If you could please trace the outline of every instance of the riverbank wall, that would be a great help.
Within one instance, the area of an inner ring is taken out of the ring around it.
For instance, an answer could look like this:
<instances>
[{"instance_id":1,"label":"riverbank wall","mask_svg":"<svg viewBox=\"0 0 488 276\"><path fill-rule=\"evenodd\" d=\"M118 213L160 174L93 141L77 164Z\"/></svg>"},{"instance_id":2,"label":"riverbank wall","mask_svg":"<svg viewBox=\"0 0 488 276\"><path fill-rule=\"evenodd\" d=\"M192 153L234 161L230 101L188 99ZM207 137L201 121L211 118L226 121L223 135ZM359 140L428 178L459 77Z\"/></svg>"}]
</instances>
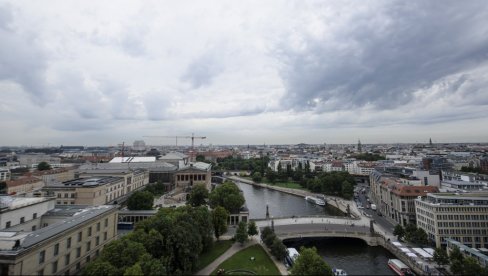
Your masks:
<instances>
[{"instance_id":1,"label":"riverbank wall","mask_svg":"<svg viewBox=\"0 0 488 276\"><path fill-rule=\"evenodd\" d=\"M242 182L251 185L278 191L289 194L305 198L307 196L315 196L315 194L310 192L298 189L294 189L281 187L273 185L261 183L257 183L253 181L248 179L235 176L229 176L228 178L232 180ZM359 209L357 210L353 201L349 201L338 197L330 196L326 196L327 204L331 205L335 207L347 215L347 205L349 205L350 212L351 218L356 219L360 219Z\"/></svg>"},{"instance_id":2,"label":"riverbank wall","mask_svg":"<svg viewBox=\"0 0 488 276\"><path fill-rule=\"evenodd\" d=\"M396 258L400 260L413 270L413 272L418 275L423 275L427 274L423 267L416 262L410 258L402 251L398 248L396 247L388 241L384 239L379 238L378 240L378 244L384 248L392 254L395 255Z\"/></svg>"}]
</instances>

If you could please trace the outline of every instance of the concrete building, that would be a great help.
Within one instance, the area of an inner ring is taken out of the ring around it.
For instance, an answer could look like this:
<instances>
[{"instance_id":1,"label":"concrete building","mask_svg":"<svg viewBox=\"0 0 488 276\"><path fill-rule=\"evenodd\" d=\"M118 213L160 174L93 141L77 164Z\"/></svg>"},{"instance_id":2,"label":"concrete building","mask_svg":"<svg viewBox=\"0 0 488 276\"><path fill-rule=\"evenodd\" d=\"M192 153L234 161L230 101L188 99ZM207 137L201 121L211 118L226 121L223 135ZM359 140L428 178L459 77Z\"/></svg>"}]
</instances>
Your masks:
<instances>
[{"instance_id":1,"label":"concrete building","mask_svg":"<svg viewBox=\"0 0 488 276\"><path fill-rule=\"evenodd\" d=\"M18 163L19 161L20 166L35 167L40 163L42 162L46 162L49 164L60 164L61 162L61 158L57 157L53 157L49 155L43 154L19 154L17 157Z\"/></svg>"},{"instance_id":2,"label":"concrete building","mask_svg":"<svg viewBox=\"0 0 488 276\"><path fill-rule=\"evenodd\" d=\"M52 196L56 198L56 205L86 205L93 206L116 203L126 195L126 188L124 184L124 178L120 177L104 176L94 178L80 178L66 182L49 185L43 188L46 196Z\"/></svg>"},{"instance_id":3,"label":"concrete building","mask_svg":"<svg viewBox=\"0 0 488 276\"><path fill-rule=\"evenodd\" d=\"M35 177L29 176L28 177L18 178L20 179L6 181L6 189L5 193L11 195L31 195L36 192L41 190L45 185L45 183L40 179Z\"/></svg>"},{"instance_id":4,"label":"concrete building","mask_svg":"<svg viewBox=\"0 0 488 276\"><path fill-rule=\"evenodd\" d=\"M9 169L7 168L0 168L0 182L10 180L11 178L11 174Z\"/></svg>"},{"instance_id":5,"label":"concrete building","mask_svg":"<svg viewBox=\"0 0 488 276\"><path fill-rule=\"evenodd\" d=\"M41 179L46 184L58 182L63 182L75 179L75 168L73 167L67 167L65 168L59 168L48 170L40 171L36 171L32 173L31 173L27 175Z\"/></svg>"},{"instance_id":6,"label":"concrete building","mask_svg":"<svg viewBox=\"0 0 488 276\"><path fill-rule=\"evenodd\" d=\"M427 170L415 170L412 172L412 176L420 180L421 184L421 185L428 186L433 186L440 187L440 178L439 174L433 174L431 173Z\"/></svg>"},{"instance_id":7,"label":"concrete building","mask_svg":"<svg viewBox=\"0 0 488 276\"><path fill-rule=\"evenodd\" d=\"M15 231L30 231L41 228L42 225L40 221L41 216L55 207L55 202L53 198L26 198L22 197L0 196L0 230L4 230L9 229Z\"/></svg>"},{"instance_id":8,"label":"concrete building","mask_svg":"<svg viewBox=\"0 0 488 276\"><path fill-rule=\"evenodd\" d=\"M190 187L196 184L203 184L209 191L211 188L211 164L200 162L192 163L191 162L190 166L180 169L175 173L175 183L176 187L183 188Z\"/></svg>"},{"instance_id":9,"label":"concrete building","mask_svg":"<svg viewBox=\"0 0 488 276\"><path fill-rule=\"evenodd\" d=\"M46 212L40 219L33 219L40 221L41 228L33 231L13 230L0 232L0 275L74 275L79 274L83 266L99 255L105 245L116 238L117 230L117 206L94 206L59 206Z\"/></svg>"},{"instance_id":10,"label":"concrete building","mask_svg":"<svg viewBox=\"0 0 488 276\"><path fill-rule=\"evenodd\" d=\"M477 260L480 265L484 267L488 267L488 254L487 256L488 250L485 248L479 248L484 250L482 251L478 249L467 246L462 243L452 239L448 238L446 238L447 246L447 251L449 255L451 255L450 254L454 248L459 248L460 252L466 257L471 257Z\"/></svg>"},{"instance_id":11,"label":"concrete building","mask_svg":"<svg viewBox=\"0 0 488 276\"><path fill-rule=\"evenodd\" d=\"M462 192L477 191L487 188L486 184L467 181L457 180L446 180L442 181L442 188L444 188L448 189L452 191Z\"/></svg>"},{"instance_id":12,"label":"concrete building","mask_svg":"<svg viewBox=\"0 0 488 276\"><path fill-rule=\"evenodd\" d=\"M415 200L415 204L417 220L417 226L423 229L427 232L429 239L436 244L436 246L446 245L446 239L449 238L475 248L488 247L488 192L482 193L467 193L463 194L449 193L430 193L425 196Z\"/></svg>"}]
</instances>

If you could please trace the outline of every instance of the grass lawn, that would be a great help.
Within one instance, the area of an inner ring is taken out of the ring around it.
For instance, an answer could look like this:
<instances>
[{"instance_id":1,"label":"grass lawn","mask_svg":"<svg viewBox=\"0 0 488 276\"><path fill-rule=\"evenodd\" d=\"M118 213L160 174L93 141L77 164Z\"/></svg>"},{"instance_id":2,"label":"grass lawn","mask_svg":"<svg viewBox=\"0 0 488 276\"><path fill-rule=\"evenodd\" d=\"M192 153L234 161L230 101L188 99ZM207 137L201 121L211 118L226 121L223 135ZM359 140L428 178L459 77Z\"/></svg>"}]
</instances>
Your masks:
<instances>
[{"instance_id":1,"label":"grass lawn","mask_svg":"<svg viewBox=\"0 0 488 276\"><path fill-rule=\"evenodd\" d=\"M231 247L233 243L231 240L222 240L224 241L219 241L215 242L213 247L211 250L200 255L199 259L197 263L197 267L196 271L198 271L206 267Z\"/></svg>"},{"instance_id":2,"label":"grass lawn","mask_svg":"<svg viewBox=\"0 0 488 276\"><path fill-rule=\"evenodd\" d=\"M212 272L212 275L216 275L218 269L223 268L226 272L239 269L252 271L258 275L280 275L279 271L273 262L260 245L256 244L236 253L228 259L223 262L217 269ZM254 261L251 260L251 257L254 257Z\"/></svg>"}]
</instances>

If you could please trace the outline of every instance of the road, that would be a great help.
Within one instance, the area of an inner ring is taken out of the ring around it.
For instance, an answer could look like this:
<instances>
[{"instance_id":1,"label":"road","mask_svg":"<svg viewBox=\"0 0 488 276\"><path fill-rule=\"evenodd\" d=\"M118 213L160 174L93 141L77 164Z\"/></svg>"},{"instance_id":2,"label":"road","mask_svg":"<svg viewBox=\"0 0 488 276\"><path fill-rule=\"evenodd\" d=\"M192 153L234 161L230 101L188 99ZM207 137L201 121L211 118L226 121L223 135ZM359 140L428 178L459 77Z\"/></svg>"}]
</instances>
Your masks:
<instances>
[{"instance_id":1,"label":"road","mask_svg":"<svg viewBox=\"0 0 488 276\"><path fill-rule=\"evenodd\" d=\"M395 225L391 223L383 216L378 215L378 212L376 211L371 210L371 208L367 209L365 208L360 210L364 213L365 213L373 219L376 223L379 226L392 234L394 230ZM365 189L365 193L358 192L359 197L356 201L356 205L358 205L358 202L364 207L371 204L367 202L367 195L369 195L369 186L366 185L368 184L358 184L357 188L358 187L362 189L364 188ZM376 204L377 206L380 204Z\"/></svg>"}]
</instances>

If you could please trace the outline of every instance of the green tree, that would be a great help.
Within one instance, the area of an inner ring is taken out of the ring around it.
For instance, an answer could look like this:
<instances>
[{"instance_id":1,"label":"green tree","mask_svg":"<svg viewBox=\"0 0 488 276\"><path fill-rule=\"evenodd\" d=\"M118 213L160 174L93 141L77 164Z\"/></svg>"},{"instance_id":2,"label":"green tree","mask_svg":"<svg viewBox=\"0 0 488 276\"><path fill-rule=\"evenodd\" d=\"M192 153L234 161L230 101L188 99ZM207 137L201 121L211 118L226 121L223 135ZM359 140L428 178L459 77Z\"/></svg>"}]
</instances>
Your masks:
<instances>
[{"instance_id":1,"label":"green tree","mask_svg":"<svg viewBox=\"0 0 488 276\"><path fill-rule=\"evenodd\" d=\"M199 162L204 162L205 160L205 156L201 155L197 155L196 157L196 161Z\"/></svg>"},{"instance_id":2,"label":"green tree","mask_svg":"<svg viewBox=\"0 0 488 276\"><path fill-rule=\"evenodd\" d=\"M451 273L455 275L462 275L464 270L464 268L463 263L457 260L451 262L450 269Z\"/></svg>"},{"instance_id":3,"label":"green tree","mask_svg":"<svg viewBox=\"0 0 488 276\"><path fill-rule=\"evenodd\" d=\"M410 223L405 226L405 232L404 236L406 240L410 242L414 242L415 243L416 238L416 234L417 228L415 224Z\"/></svg>"},{"instance_id":4,"label":"green tree","mask_svg":"<svg viewBox=\"0 0 488 276\"><path fill-rule=\"evenodd\" d=\"M421 228L417 228L417 230L415 232L415 243L422 245L426 245L428 242L428 236L426 232Z\"/></svg>"},{"instance_id":5,"label":"green tree","mask_svg":"<svg viewBox=\"0 0 488 276\"><path fill-rule=\"evenodd\" d=\"M342 197L346 199L352 199L354 192L354 188L352 184L351 186L351 183L347 181L343 181L342 184Z\"/></svg>"},{"instance_id":6,"label":"green tree","mask_svg":"<svg viewBox=\"0 0 488 276\"><path fill-rule=\"evenodd\" d=\"M261 182L262 178L262 176L260 172L254 172L252 175L252 180L255 182L259 182L257 183Z\"/></svg>"},{"instance_id":7,"label":"green tree","mask_svg":"<svg viewBox=\"0 0 488 276\"><path fill-rule=\"evenodd\" d=\"M146 253L144 246L140 243L133 241L128 238L122 238L112 242L107 245L102 252L100 260L103 261L108 262L117 269L117 274L120 275L124 273L125 269L135 264L139 259L139 257Z\"/></svg>"},{"instance_id":8,"label":"green tree","mask_svg":"<svg viewBox=\"0 0 488 276\"><path fill-rule=\"evenodd\" d=\"M137 263L132 266L126 269L123 275L126 276L144 276L144 274L141 267L139 263Z\"/></svg>"},{"instance_id":9,"label":"green tree","mask_svg":"<svg viewBox=\"0 0 488 276\"><path fill-rule=\"evenodd\" d=\"M244 204L245 200L239 189L235 183L226 181L222 184L218 186L210 193L209 198L210 207L214 208L218 206L224 207L229 213L237 213L242 205Z\"/></svg>"},{"instance_id":10,"label":"green tree","mask_svg":"<svg viewBox=\"0 0 488 276\"><path fill-rule=\"evenodd\" d=\"M154 197L153 196L150 192L144 191L136 191L129 197L127 202L127 206L129 210L151 210L153 206Z\"/></svg>"},{"instance_id":11,"label":"green tree","mask_svg":"<svg viewBox=\"0 0 488 276\"><path fill-rule=\"evenodd\" d=\"M140 265L144 275L160 275L165 271L165 267L159 259L154 258L149 254L145 254L141 257L140 261Z\"/></svg>"},{"instance_id":12,"label":"green tree","mask_svg":"<svg viewBox=\"0 0 488 276\"><path fill-rule=\"evenodd\" d=\"M397 235L397 239L400 240L404 237L405 233L405 229L403 228L401 224L397 224L394 229L393 233L396 237Z\"/></svg>"},{"instance_id":13,"label":"green tree","mask_svg":"<svg viewBox=\"0 0 488 276\"><path fill-rule=\"evenodd\" d=\"M257 235L258 233L257 227L255 222L254 221L250 221L248 225L248 235L251 236Z\"/></svg>"},{"instance_id":14,"label":"green tree","mask_svg":"<svg viewBox=\"0 0 488 276\"><path fill-rule=\"evenodd\" d=\"M300 252L300 256L296 259L294 264L291 270L291 275L328 275L332 276L333 273L330 267L317 252L316 247L310 248L301 247Z\"/></svg>"},{"instance_id":15,"label":"green tree","mask_svg":"<svg viewBox=\"0 0 488 276\"><path fill-rule=\"evenodd\" d=\"M434 262L436 262L439 267L449 264L449 258L446 251L439 247L440 248L436 248L434 252L433 257Z\"/></svg>"},{"instance_id":16,"label":"green tree","mask_svg":"<svg viewBox=\"0 0 488 276\"><path fill-rule=\"evenodd\" d=\"M459 248L458 247L454 247L451 251L449 255L449 258L451 262L459 261L461 264L464 260L464 257Z\"/></svg>"},{"instance_id":17,"label":"green tree","mask_svg":"<svg viewBox=\"0 0 488 276\"><path fill-rule=\"evenodd\" d=\"M261 240L263 240L263 241L269 236L273 234L274 234L272 230L269 226L265 226L261 232Z\"/></svg>"},{"instance_id":18,"label":"green tree","mask_svg":"<svg viewBox=\"0 0 488 276\"><path fill-rule=\"evenodd\" d=\"M208 198L209 194L207 189L204 184L198 184L193 186L191 191L189 195L189 199L187 203L194 207L207 204L206 203L206 199Z\"/></svg>"},{"instance_id":19,"label":"green tree","mask_svg":"<svg viewBox=\"0 0 488 276\"><path fill-rule=\"evenodd\" d=\"M277 258L278 260L283 261L287 254L287 248L279 238L275 237L275 238L270 248L271 254Z\"/></svg>"},{"instance_id":20,"label":"green tree","mask_svg":"<svg viewBox=\"0 0 488 276\"><path fill-rule=\"evenodd\" d=\"M238 227L236 231L235 237L236 241L240 243L242 245L247 241L248 237L247 229L247 225L245 222L241 221L240 223L239 221Z\"/></svg>"},{"instance_id":21,"label":"green tree","mask_svg":"<svg viewBox=\"0 0 488 276\"><path fill-rule=\"evenodd\" d=\"M97 259L97 260L94 261L87 264L83 270L82 275L90 276L90 275L111 276L115 276L119 275L117 270L110 262Z\"/></svg>"},{"instance_id":22,"label":"green tree","mask_svg":"<svg viewBox=\"0 0 488 276\"><path fill-rule=\"evenodd\" d=\"M466 257L463 263L463 274L466 275L478 275L482 273L482 268L476 259L472 257Z\"/></svg>"},{"instance_id":23,"label":"green tree","mask_svg":"<svg viewBox=\"0 0 488 276\"><path fill-rule=\"evenodd\" d=\"M277 176L276 172L275 172L268 167L266 170L266 177L271 184L272 182L272 184L276 182Z\"/></svg>"},{"instance_id":24,"label":"green tree","mask_svg":"<svg viewBox=\"0 0 488 276\"><path fill-rule=\"evenodd\" d=\"M37 166L37 169L40 171L49 170L51 169L51 165L50 167L49 163L42 161L44 162L40 162Z\"/></svg>"},{"instance_id":25,"label":"green tree","mask_svg":"<svg viewBox=\"0 0 488 276\"><path fill-rule=\"evenodd\" d=\"M220 206L217 206L216 208L212 210L212 221L214 229L214 234L217 239L218 240L221 235L227 231L227 223L229 214L228 213L226 209Z\"/></svg>"}]
</instances>

